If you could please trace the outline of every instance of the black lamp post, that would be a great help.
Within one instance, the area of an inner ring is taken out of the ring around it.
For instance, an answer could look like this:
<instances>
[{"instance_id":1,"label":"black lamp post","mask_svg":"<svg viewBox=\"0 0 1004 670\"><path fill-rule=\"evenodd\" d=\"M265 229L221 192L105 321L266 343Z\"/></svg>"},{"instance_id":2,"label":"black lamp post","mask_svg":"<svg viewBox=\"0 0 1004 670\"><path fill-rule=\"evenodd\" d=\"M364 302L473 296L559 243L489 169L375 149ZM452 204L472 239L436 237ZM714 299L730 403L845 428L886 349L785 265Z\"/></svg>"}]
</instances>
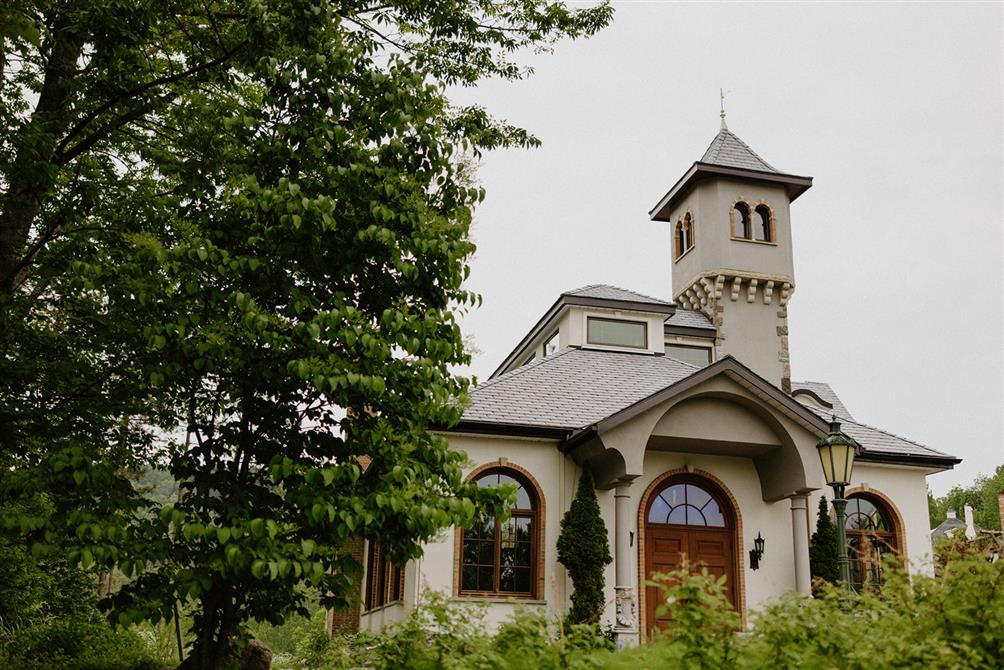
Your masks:
<instances>
[{"instance_id":1,"label":"black lamp post","mask_svg":"<svg viewBox=\"0 0 1004 670\"><path fill-rule=\"evenodd\" d=\"M850 482L853 463L858 447L856 443L845 436L840 430L840 424L834 416L831 421L828 435L820 440L817 445L825 480L832 488L834 492L833 504L835 509L839 548L838 559L841 578L848 590L853 590L851 586L845 529L846 506L845 489Z\"/></svg>"}]
</instances>

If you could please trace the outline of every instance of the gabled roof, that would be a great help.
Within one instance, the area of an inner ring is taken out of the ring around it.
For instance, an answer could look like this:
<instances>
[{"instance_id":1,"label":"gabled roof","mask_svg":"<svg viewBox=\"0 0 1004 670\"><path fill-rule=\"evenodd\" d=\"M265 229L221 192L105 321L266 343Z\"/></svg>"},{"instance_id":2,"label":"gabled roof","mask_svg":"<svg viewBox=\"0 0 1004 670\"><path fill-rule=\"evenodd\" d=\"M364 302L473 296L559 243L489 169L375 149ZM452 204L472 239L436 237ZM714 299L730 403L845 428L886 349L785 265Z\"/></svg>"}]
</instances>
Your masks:
<instances>
[{"instance_id":1,"label":"gabled roof","mask_svg":"<svg viewBox=\"0 0 1004 670\"><path fill-rule=\"evenodd\" d=\"M700 161L705 164L726 166L779 173L776 169L754 152L747 144L726 128L722 128L718 134L713 140Z\"/></svg>"},{"instance_id":2,"label":"gabled roof","mask_svg":"<svg viewBox=\"0 0 1004 670\"><path fill-rule=\"evenodd\" d=\"M621 423L681 392L719 374L724 374L806 426L822 434L833 410L804 405L754 373L730 355L702 369L669 357L647 354L566 347L557 353L492 378L472 390L470 405L453 431L475 433L538 436L573 443L597 431L601 432ZM827 385L814 382L815 387L833 400L845 434L862 446L861 461L927 465L940 468L950 467L961 460L915 442L851 419L840 401Z\"/></svg>"},{"instance_id":3,"label":"gabled roof","mask_svg":"<svg viewBox=\"0 0 1004 670\"><path fill-rule=\"evenodd\" d=\"M952 530L961 529L965 533L966 524L963 520L953 517L948 517L939 525L930 531L931 540L946 537Z\"/></svg>"}]
</instances>

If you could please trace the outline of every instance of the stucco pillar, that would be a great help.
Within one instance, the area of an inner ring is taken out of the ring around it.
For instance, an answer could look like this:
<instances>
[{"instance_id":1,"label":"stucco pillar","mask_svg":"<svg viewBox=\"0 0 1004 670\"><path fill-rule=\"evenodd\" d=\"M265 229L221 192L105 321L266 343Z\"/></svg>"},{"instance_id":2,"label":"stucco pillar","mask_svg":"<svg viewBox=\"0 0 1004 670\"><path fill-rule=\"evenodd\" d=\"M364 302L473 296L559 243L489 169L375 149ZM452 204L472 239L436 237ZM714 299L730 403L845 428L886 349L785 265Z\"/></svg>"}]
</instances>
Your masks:
<instances>
[{"instance_id":1,"label":"stucco pillar","mask_svg":"<svg viewBox=\"0 0 1004 670\"><path fill-rule=\"evenodd\" d=\"M790 498L792 518L793 545L794 551L795 583L796 590L800 595L811 595L811 583L809 557L809 528L807 495L797 495Z\"/></svg>"},{"instance_id":2,"label":"stucco pillar","mask_svg":"<svg viewBox=\"0 0 1004 670\"><path fill-rule=\"evenodd\" d=\"M636 598L634 592L632 575L635 555L632 545L632 508L629 482L618 484L615 489L615 572L616 611L614 632L617 646L632 646L637 644L639 639Z\"/></svg>"}]
</instances>

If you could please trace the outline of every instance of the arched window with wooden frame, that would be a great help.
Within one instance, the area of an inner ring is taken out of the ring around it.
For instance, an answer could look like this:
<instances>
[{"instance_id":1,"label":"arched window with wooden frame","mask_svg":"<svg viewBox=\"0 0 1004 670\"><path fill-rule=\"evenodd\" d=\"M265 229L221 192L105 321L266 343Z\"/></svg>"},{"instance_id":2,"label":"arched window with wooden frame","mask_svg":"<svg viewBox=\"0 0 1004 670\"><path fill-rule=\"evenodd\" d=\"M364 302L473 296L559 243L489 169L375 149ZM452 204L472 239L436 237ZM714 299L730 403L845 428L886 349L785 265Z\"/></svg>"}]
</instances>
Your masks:
<instances>
[{"instance_id":1,"label":"arched window with wooden frame","mask_svg":"<svg viewBox=\"0 0 1004 670\"><path fill-rule=\"evenodd\" d=\"M505 485L516 485L515 501L510 508L510 516L504 523L495 517L485 517L471 528L462 530L460 553L459 595L535 598L539 596L540 547L541 505L538 491L526 476L512 468L500 466L487 469L477 474L474 479L480 487L490 487Z\"/></svg>"},{"instance_id":2,"label":"arched window with wooden frame","mask_svg":"<svg viewBox=\"0 0 1004 670\"><path fill-rule=\"evenodd\" d=\"M751 213L750 208L745 202L739 201L734 204L731 213L731 237L737 239L752 239Z\"/></svg>"},{"instance_id":3,"label":"arched window with wooden frame","mask_svg":"<svg viewBox=\"0 0 1004 670\"><path fill-rule=\"evenodd\" d=\"M683 255L685 251L685 240L682 220L678 220L675 227L674 236L674 258L677 259Z\"/></svg>"},{"instance_id":4,"label":"arched window with wooden frame","mask_svg":"<svg viewBox=\"0 0 1004 670\"><path fill-rule=\"evenodd\" d=\"M683 224L683 230L684 252L689 251L694 245L694 237L693 220L690 212L687 212L684 217Z\"/></svg>"},{"instance_id":5,"label":"arched window with wooden frame","mask_svg":"<svg viewBox=\"0 0 1004 670\"><path fill-rule=\"evenodd\" d=\"M848 495L845 525L852 587L857 591L881 585L884 581L883 570L883 562L887 557L901 553L899 526L898 517L880 497L860 492Z\"/></svg>"},{"instance_id":6,"label":"arched window with wooden frame","mask_svg":"<svg viewBox=\"0 0 1004 670\"><path fill-rule=\"evenodd\" d=\"M753 215L753 227L754 239L758 241L769 242L774 242L773 219L770 209L766 204L760 204L755 207Z\"/></svg>"}]
</instances>

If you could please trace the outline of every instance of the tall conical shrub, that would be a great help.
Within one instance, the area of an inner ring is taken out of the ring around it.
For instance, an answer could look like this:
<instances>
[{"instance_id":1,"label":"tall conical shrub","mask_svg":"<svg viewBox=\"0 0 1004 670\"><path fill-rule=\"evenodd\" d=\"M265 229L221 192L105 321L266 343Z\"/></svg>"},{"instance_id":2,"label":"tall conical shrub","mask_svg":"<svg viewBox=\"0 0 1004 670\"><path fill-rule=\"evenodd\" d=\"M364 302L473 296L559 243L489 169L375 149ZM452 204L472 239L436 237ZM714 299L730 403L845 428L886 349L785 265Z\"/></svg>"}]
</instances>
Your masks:
<instances>
[{"instance_id":1,"label":"tall conical shrub","mask_svg":"<svg viewBox=\"0 0 1004 670\"><path fill-rule=\"evenodd\" d=\"M837 583L840 577L838 560L839 544L837 528L830 518L827 501L824 496L819 502L819 506L816 530L811 537L809 549L810 573L813 578L820 578L831 583Z\"/></svg>"},{"instance_id":2,"label":"tall conical shrub","mask_svg":"<svg viewBox=\"0 0 1004 670\"><path fill-rule=\"evenodd\" d=\"M573 584L572 605L567 617L568 623L596 622L604 606L604 567L612 562L608 540L607 530L601 516L593 479L588 469L584 469L580 478L577 491L569 509L562 518L557 546L559 562L564 565Z\"/></svg>"}]
</instances>

